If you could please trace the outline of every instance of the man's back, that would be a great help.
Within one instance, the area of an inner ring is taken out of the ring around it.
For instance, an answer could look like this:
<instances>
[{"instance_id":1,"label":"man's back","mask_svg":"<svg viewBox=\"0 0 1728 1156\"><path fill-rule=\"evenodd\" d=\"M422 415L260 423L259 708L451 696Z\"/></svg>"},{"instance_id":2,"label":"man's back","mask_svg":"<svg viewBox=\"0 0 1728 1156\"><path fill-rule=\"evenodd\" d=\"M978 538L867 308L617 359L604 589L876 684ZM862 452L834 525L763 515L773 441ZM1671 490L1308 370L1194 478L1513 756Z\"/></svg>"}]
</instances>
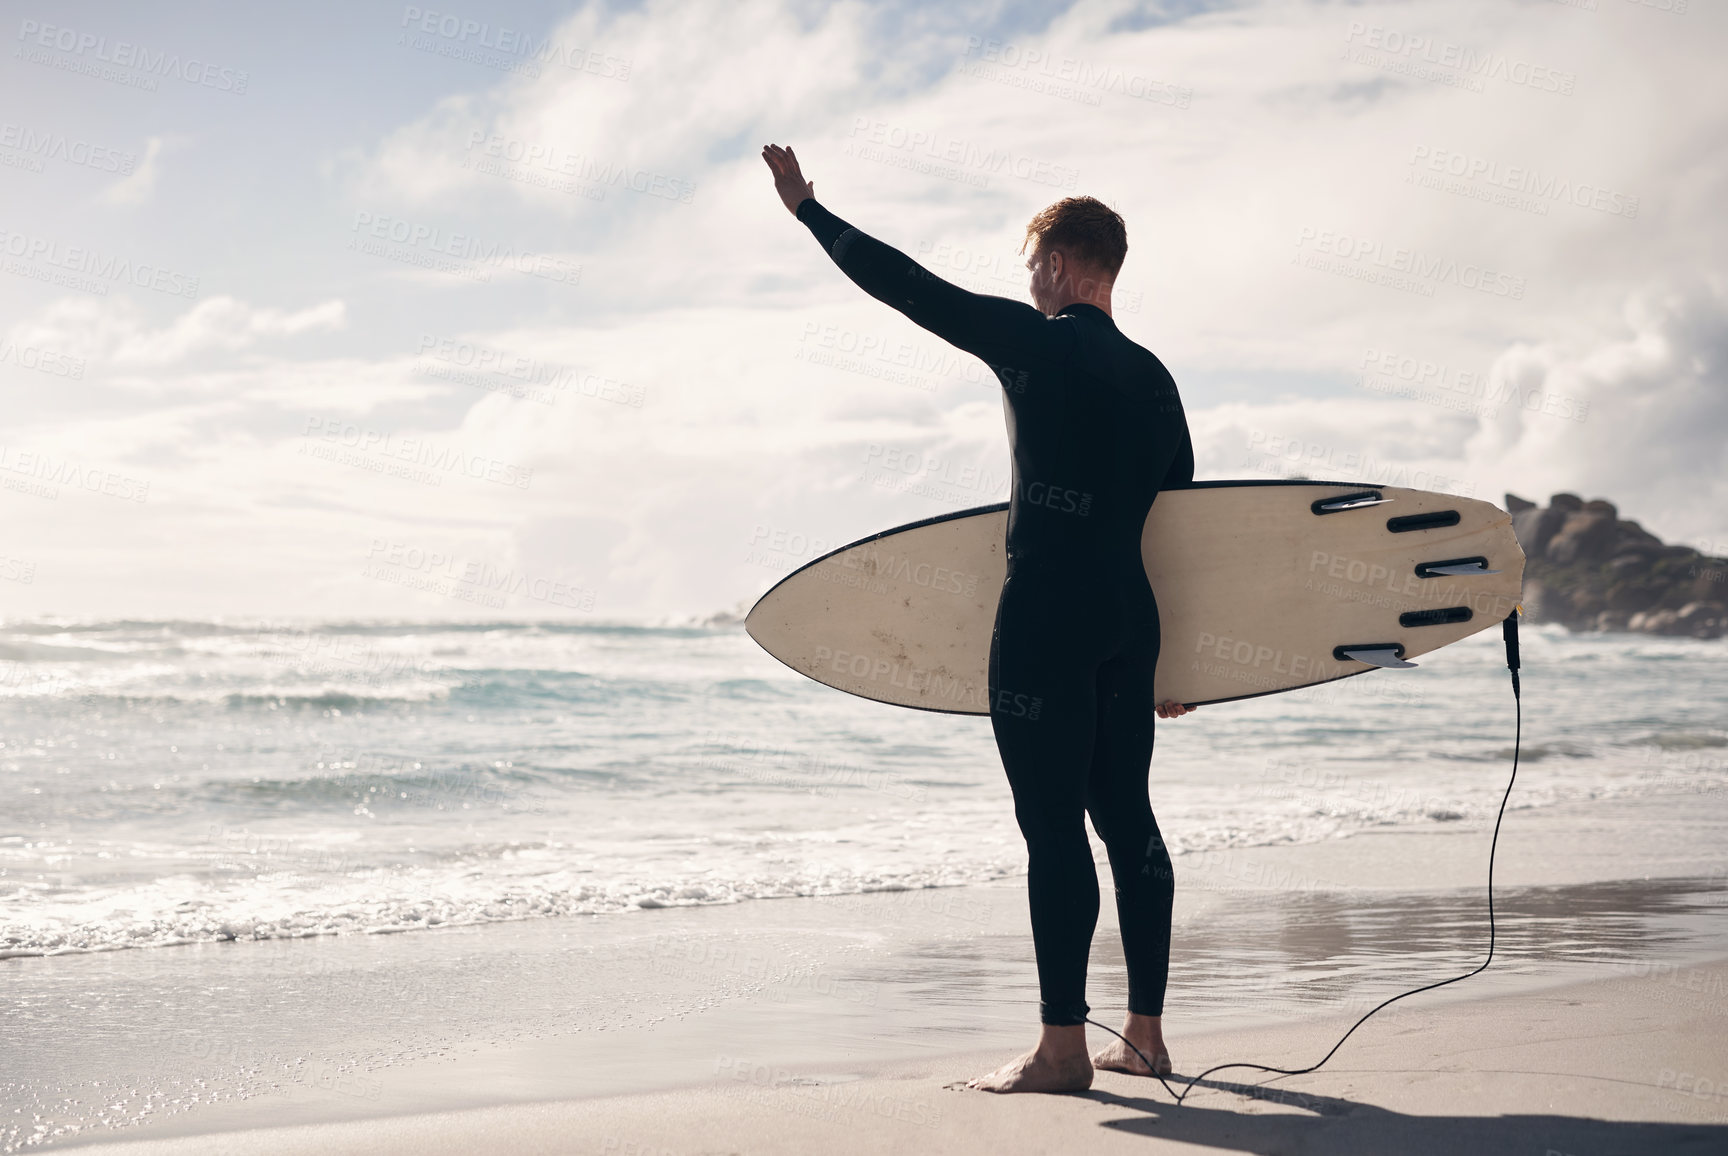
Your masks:
<instances>
[{"instance_id":1,"label":"man's back","mask_svg":"<svg viewBox=\"0 0 1728 1156\"><path fill-rule=\"evenodd\" d=\"M1051 363L1031 366L1005 384L1015 475L1015 494L1009 530L1009 554L1018 561L1115 561L1139 566L1140 534L1146 515L1159 489L1192 480L1194 465L1190 437L1180 399L1170 374L1152 353L1121 334L1110 317L1095 306L1076 303L1045 323L1057 334Z\"/></svg>"},{"instance_id":2,"label":"man's back","mask_svg":"<svg viewBox=\"0 0 1728 1156\"><path fill-rule=\"evenodd\" d=\"M843 271L864 290L990 366L1004 389L1015 476L1007 542L1010 559L1017 565L1096 567L1101 563L1139 568L1140 532L1158 489L1191 481L1194 465L1191 440L1175 383L1157 356L1123 336L1107 313L1091 304L1073 304L1053 318L1022 302L967 291L932 274L902 252L860 232L809 198L796 211Z\"/></svg>"}]
</instances>

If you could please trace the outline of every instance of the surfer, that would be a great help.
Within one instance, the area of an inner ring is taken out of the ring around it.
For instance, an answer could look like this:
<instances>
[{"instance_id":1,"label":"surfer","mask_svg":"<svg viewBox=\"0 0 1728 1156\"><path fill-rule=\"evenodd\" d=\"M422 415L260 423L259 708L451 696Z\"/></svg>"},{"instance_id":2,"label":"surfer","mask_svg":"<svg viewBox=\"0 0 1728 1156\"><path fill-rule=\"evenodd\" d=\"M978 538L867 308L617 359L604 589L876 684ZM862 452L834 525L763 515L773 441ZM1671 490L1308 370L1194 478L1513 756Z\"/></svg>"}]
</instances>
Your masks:
<instances>
[{"instance_id":1,"label":"surfer","mask_svg":"<svg viewBox=\"0 0 1728 1156\"><path fill-rule=\"evenodd\" d=\"M1146 1065L1119 1041L1089 1058L1085 1039L1087 959L1099 908L1098 882L1084 823L1088 813L1111 863L1129 983L1125 1035L1164 1072L1171 1070L1161 1026L1169 953L1174 874L1147 796L1155 717L1178 718L1190 709L1177 702L1154 703L1153 678L1160 646L1159 615L1140 552L1142 527L1159 489L1193 479L1193 448L1175 382L1158 358L1120 333L1112 319L1111 286L1126 254L1125 226L1113 209L1091 197L1066 197L1035 215L1026 230L1032 306L1002 297L972 293L934 275L901 252L853 227L818 203L791 149L769 144L762 151L781 199L845 274L865 291L953 345L984 360L1002 384L1014 473L1006 537L1007 575L993 628L988 679L992 726L1028 849L1028 893L1041 999L1038 1046L969 1086L997 1092L1065 1092L1089 1088L1094 1067L1150 1075Z\"/></svg>"}]
</instances>

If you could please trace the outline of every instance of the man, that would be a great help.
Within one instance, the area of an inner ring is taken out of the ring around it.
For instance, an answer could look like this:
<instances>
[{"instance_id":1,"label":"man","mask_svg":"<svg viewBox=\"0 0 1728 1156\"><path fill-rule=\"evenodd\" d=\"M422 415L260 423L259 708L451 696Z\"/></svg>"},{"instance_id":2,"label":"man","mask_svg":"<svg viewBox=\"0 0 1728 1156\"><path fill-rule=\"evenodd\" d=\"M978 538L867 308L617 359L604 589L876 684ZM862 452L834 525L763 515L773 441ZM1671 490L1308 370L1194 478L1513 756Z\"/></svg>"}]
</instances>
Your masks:
<instances>
[{"instance_id":1,"label":"man","mask_svg":"<svg viewBox=\"0 0 1728 1156\"><path fill-rule=\"evenodd\" d=\"M1084 979L1100 894L1083 816L1106 844L1114 880L1129 983L1129 1013L1122 1033L1164 1073L1171 1069L1160 1026L1168 967L1173 875L1147 796L1155 717L1176 718L1190 709L1177 702L1154 703L1153 680L1160 643L1158 610L1139 553L1142 528L1159 488L1192 480L1193 452L1183 410L1171 375L1153 354L1125 338L1112 322L1111 286L1126 253L1125 229L1117 213L1091 197L1065 198L1038 214L1027 228L1033 307L1007 298L970 293L931 274L902 253L846 224L818 203L791 149L768 144L762 151L780 197L854 283L929 331L986 361L1003 385L1014 478L1006 539L1007 575L993 631L988 679L992 724L1029 852L1028 887L1040 988L1042 1032L1037 1047L969 1085L996 1092L1067 1092L1088 1089L1095 1067L1150 1076L1145 1063L1119 1041L1088 1057ZM1036 714L1019 707L1040 699Z\"/></svg>"}]
</instances>

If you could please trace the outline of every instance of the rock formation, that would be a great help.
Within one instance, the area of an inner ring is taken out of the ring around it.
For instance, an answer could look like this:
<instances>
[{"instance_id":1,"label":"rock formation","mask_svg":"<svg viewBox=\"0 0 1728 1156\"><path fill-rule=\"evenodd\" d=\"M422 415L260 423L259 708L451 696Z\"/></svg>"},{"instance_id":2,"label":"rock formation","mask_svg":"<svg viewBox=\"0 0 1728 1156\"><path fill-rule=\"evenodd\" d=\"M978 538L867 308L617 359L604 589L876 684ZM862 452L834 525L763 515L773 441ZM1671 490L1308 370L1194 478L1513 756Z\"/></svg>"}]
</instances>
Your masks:
<instances>
[{"instance_id":1,"label":"rock formation","mask_svg":"<svg viewBox=\"0 0 1728 1156\"><path fill-rule=\"evenodd\" d=\"M1508 493L1505 506L1512 515L1515 534L1527 557L1524 579L1524 610L1532 622L1559 622L1574 630L1609 630L1716 638L1728 632L1728 559L1707 556L1688 546L1665 545L1636 522L1619 519L1615 505L1602 499L1586 501L1571 493L1553 494L1546 508Z\"/></svg>"}]
</instances>

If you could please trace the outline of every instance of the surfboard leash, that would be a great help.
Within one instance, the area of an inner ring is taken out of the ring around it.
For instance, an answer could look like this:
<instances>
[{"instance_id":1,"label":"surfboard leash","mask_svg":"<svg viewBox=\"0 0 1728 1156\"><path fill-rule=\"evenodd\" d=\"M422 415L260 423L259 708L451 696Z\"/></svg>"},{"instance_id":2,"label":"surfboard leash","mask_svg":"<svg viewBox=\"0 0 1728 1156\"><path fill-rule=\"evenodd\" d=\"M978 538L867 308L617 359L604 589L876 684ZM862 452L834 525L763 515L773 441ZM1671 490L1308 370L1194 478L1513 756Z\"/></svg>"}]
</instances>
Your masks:
<instances>
[{"instance_id":1,"label":"surfboard leash","mask_svg":"<svg viewBox=\"0 0 1728 1156\"><path fill-rule=\"evenodd\" d=\"M1213 1073L1231 1069L1247 1069L1280 1075L1295 1076L1312 1073L1324 1065L1359 1027L1380 1010L1400 1000L1471 978L1487 969L1493 959L1496 942L1493 877L1498 838L1505 809L1516 779L1521 741L1521 692L1519 676L1520 663L1517 620L1521 609L1521 603L1503 620L1502 629L1515 703L1515 740L1512 770L1497 813L1490 849L1487 888L1490 940L1487 956L1481 964L1470 972L1413 989L1391 997L1369 1011L1353 1024L1318 1062L1302 1069L1284 1069L1247 1062L1226 1063L1208 1068L1195 1077L1178 1093L1140 1049L1115 1030L1088 1018L1086 1022L1101 1028L1120 1039L1136 1054L1171 1095L1178 1107L1200 1082Z\"/></svg>"}]
</instances>

